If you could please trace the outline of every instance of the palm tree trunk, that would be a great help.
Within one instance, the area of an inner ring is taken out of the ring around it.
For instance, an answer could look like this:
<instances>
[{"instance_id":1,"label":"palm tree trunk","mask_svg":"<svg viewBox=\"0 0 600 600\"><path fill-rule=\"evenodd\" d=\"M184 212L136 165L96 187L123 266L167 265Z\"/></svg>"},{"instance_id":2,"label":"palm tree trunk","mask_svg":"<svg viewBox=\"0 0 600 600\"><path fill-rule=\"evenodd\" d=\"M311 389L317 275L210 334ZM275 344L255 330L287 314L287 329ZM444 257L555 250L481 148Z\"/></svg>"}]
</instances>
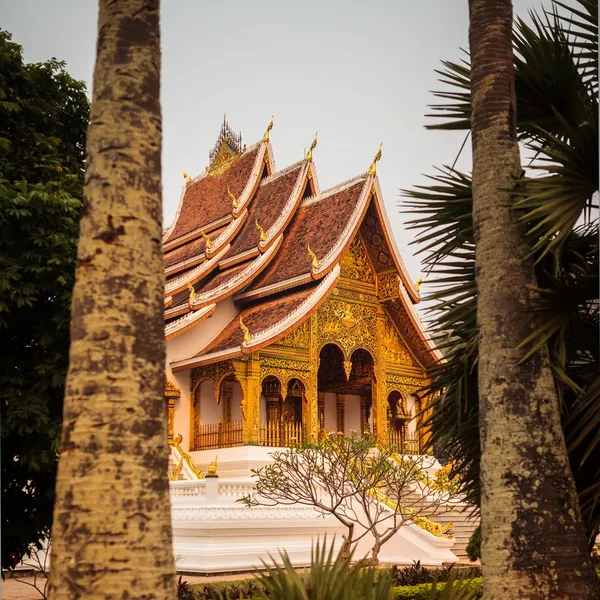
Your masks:
<instances>
[{"instance_id":1,"label":"palm tree trunk","mask_svg":"<svg viewBox=\"0 0 600 600\"><path fill-rule=\"evenodd\" d=\"M510 0L470 0L470 44L472 71L473 214L475 228L478 301L477 317L480 340L479 353L479 379L482 492L482 554L484 594L487 599L597 598L595 577L590 565L577 497L560 422L559 406L546 348L524 363L518 363L524 353L515 349L531 332L532 320L528 313L536 294L531 290L536 284L532 261L526 259L528 251L523 231L512 208L513 200L510 190L522 174L516 134L516 105L512 43L512 4Z\"/></svg>"},{"instance_id":2,"label":"palm tree trunk","mask_svg":"<svg viewBox=\"0 0 600 600\"><path fill-rule=\"evenodd\" d=\"M163 300L164 287L161 242L161 145L159 0L100 0L97 54L94 77L92 109L87 146L87 165L72 310L70 360L66 388L62 444L57 480L49 597L53 600L79 598L93 599L136 598L172 599L176 597L167 475L167 429L163 403L164 369Z\"/></svg>"}]
</instances>

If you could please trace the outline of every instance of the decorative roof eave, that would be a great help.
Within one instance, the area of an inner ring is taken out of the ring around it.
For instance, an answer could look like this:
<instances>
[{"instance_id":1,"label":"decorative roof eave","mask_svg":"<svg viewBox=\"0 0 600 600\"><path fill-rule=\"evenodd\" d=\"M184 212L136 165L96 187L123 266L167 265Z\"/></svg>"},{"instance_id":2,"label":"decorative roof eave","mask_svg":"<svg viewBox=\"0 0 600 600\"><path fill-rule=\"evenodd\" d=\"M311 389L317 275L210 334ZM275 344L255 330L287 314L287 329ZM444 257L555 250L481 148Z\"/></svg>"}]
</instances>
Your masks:
<instances>
[{"instance_id":1,"label":"decorative roof eave","mask_svg":"<svg viewBox=\"0 0 600 600\"><path fill-rule=\"evenodd\" d=\"M340 269L338 265L320 282L316 288L298 307L277 323L251 336L249 340L235 346L201 356L192 356L185 359L170 363L173 373L190 369L194 367L236 357L259 350L279 340L292 330L306 321L311 315L315 313L335 286L339 277ZM244 311L236 314L233 320L239 320Z\"/></svg>"},{"instance_id":2,"label":"decorative roof eave","mask_svg":"<svg viewBox=\"0 0 600 600\"><path fill-rule=\"evenodd\" d=\"M230 214L220 218L214 221L196 229L173 240L163 244L163 252L168 252L177 248L200 237L203 233L208 234L215 230L230 224L234 217Z\"/></svg>"},{"instance_id":3,"label":"decorative roof eave","mask_svg":"<svg viewBox=\"0 0 600 600\"><path fill-rule=\"evenodd\" d=\"M199 310L189 312L178 320L168 324L165 328L165 340L169 340L181 334L195 326L199 322L207 318L212 316L216 309L216 304L210 304Z\"/></svg>"},{"instance_id":4,"label":"decorative roof eave","mask_svg":"<svg viewBox=\"0 0 600 600\"><path fill-rule=\"evenodd\" d=\"M247 251L233 256L223 260L219 262L219 268L222 270L232 267L241 262L248 260L257 256L260 254L256 247Z\"/></svg>"},{"instance_id":5,"label":"decorative roof eave","mask_svg":"<svg viewBox=\"0 0 600 600\"><path fill-rule=\"evenodd\" d=\"M238 233L248 216L248 211L245 207L231 222L221 234L213 240L211 240L212 244L211 248L206 247L205 252L206 259L209 259L219 252L220 248L225 244L229 244L233 238Z\"/></svg>"},{"instance_id":6,"label":"decorative roof eave","mask_svg":"<svg viewBox=\"0 0 600 600\"><path fill-rule=\"evenodd\" d=\"M164 319L166 320L174 318L182 315L190 311L189 307L188 302L184 302L176 305L177 306L167 308L164 313Z\"/></svg>"},{"instance_id":7,"label":"decorative roof eave","mask_svg":"<svg viewBox=\"0 0 600 600\"><path fill-rule=\"evenodd\" d=\"M173 300L172 294L164 298L164 308L165 310L171 307Z\"/></svg>"},{"instance_id":8,"label":"decorative roof eave","mask_svg":"<svg viewBox=\"0 0 600 600\"><path fill-rule=\"evenodd\" d=\"M198 264L205 262L206 256L204 252L194 257L173 265L165 269L165 276L167 277L182 270L185 270L194 267Z\"/></svg>"},{"instance_id":9,"label":"decorative roof eave","mask_svg":"<svg viewBox=\"0 0 600 600\"><path fill-rule=\"evenodd\" d=\"M227 281L215 288L203 293L196 293L194 299L189 303L192 310L196 310L204 306L209 303L216 303L232 295L249 283L250 280L259 274L269 263L280 247L284 236L280 233L276 238L271 246L262 254L241 271L237 273Z\"/></svg>"},{"instance_id":10,"label":"decorative roof eave","mask_svg":"<svg viewBox=\"0 0 600 600\"><path fill-rule=\"evenodd\" d=\"M206 261L197 267L185 273L181 276L168 282L165 286L165 294L169 295L173 295L185 289L188 283L192 285L204 277L211 271L218 266L219 260L224 257L231 247L228 243L226 246L222 247L214 257Z\"/></svg>"},{"instance_id":11,"label":"decorative roof eave","mask_svg":"<svg viewBox=\"0 0 600 600\"><path fill-rule=\"evenodd\" d=\"M234 301L248 301L260 299L270 295L284 291L288 289L309 283L313 280L310 273L306 273L295 277L254 290L248 292L244 292L234 297Z\"/></svg>"},{"instance_id":12,"label":"decorative roof eave","mask_svg":"<svg viewBox=\"0 0 600 600\"><path fill-rule=\"evenodd\" d=\"M269 162L273 160L271 146L269 142L262 141L249 148L246 152L253 151L259 144L259 150L254 165L247 183L242 193L237 199L238 206L232 210L233 217L237 217L246 209L256 190L260 182L260 176L263 170L263 166L266 157L270 157Z\"/></svg>"},{"instance_id":13,"label":"decorative roof eave","mask_svg":"<svg viewBox=\"0 0 600 600\"><path fill-rule=\"evenodd\" d=\"M399 299L406 311L413 325L424 345L432 357L432 362L444 360L442 353L438 350L426 329L417 312L414 304L409 297L403 284L399 281Z\"/></svg>"},{"instance_id":14,"label":"decorative roof eave","mask_svg":"<svg viewBox=\"0 0 600 600\"><path fill-rule=\"evenodd\" d=\"M304 164L300 170L295 184L289 196L287 201L276 220L266 232L266 241L259 241L258 248L261 253L265 251L273 242L277 235L284 231L292 219L301 200L301 195L304 189L311 163L303 160ZM280 172L282 175L296 166L294 165ZM279 173L274 174L279 176Z\"/></svg>"},{"instance_id":15,"label":"decorative roof eave","mask_svg":"<svg viewBox=\"0 0 600 600\"><path fill-rule=\"evenodd\" d=\"M404 287L412 301L417 304L420 300L420 296L413 281L410 276L394 240L392 233L392 229L387 216L383 201L383 197L378 178L373 175L375 192L374 197L375 201L374 203L379 217L381 221L386 241L390 249L394 262L399 274Z\"/></svg>"}]
</instances>

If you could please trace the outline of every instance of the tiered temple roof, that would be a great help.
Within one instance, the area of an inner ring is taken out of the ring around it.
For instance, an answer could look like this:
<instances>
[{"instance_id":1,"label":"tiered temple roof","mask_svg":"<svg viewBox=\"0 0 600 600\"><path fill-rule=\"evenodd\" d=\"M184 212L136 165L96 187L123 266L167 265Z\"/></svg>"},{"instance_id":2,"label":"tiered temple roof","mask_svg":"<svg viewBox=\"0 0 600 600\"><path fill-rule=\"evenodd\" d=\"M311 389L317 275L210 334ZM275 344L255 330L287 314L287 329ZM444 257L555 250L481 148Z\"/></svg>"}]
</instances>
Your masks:
<instances>
[{"instance_id":1,"label":"tiered temple roof","mask_svg":"<svg viewBox=\"0 0 600 600\"><path fill-rule=\"evenodd\" d=\"M344 267L344 257L353 242L359 237L367 251L366 258L377 278L378 296L384 303L389 316L407 339L420 362L424 365L434 360L436 353L415 311L419 295L397 250L386 215L376 172L377 155L368 172L325 191L319 190L312 154L316 139L305 159L280 171L276 171L269 135L272 121L262 141L246 149L225 121L205 172L193 179L185 174L186 181L174 221L163 237L166 280L165 309L165 336L170 339L194 327L213 314L221 302L233 302L233 315L213 338L200 344L190 356L175 361L171 366L176 371L233 357L257 350L275 342L307 320L331 294Z\"/></svg>"}]
</instances>

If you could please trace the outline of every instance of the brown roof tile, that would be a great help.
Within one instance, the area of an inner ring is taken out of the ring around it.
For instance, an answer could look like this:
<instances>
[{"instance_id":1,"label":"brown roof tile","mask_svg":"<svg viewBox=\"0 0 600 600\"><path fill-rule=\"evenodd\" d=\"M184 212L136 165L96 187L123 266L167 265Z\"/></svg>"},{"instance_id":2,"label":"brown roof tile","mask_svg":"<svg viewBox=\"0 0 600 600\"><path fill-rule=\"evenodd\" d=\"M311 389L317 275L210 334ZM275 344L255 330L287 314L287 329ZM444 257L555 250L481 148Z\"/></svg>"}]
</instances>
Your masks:
<instances>
[{"instance_id":1,"label":"brown roof tile","mask_svg":"<svg viewBox=\"0 0 600 600\"><path fill-rule=\"evenodd\" d=\"M232 204L227 192L229 186L232 193L237 197L241 195L247 183L254 166L260 148L260 144L251 150L240 156L222 176L206 176L187 185L180 212L173 230L168 237L169 241L177 238L227 215L231 212Z\"/></svg>"},{"instance_id":2,"label":"brown roof tile","mask_svg":"<svg viewBox=\"0 0 600 600\"><path fill-rule=\"evenodd\" d=\"M356 183L314 202L309 201L305 206L300 205L290 225L284 234L284 241L276 257L267 268L253 283L248 291L278 283L311 271L311 258L307 251L307 242L320 261L333 247L343 232L358 203L364 184L364 179L358 179Z\"/></svg>"},{"instance_id":3,"label":"brown roof tile","mask_svg":"<svg viewBox=\"0 0 600 600\"><path fill-rule=\"evenodd\" d=\"M317 284L313 284L305 289L274 299L259 303L243 310L240 314L244 323L248 328L251 334L262 331L281 320L308 298L316 288ZM239 314L228 324L217 338L205 349L196 356L219 351L238 346L243 342L244 335L239 325Z\"/></svg>"},{"instance_id":4,"label":"brown roof tile","mask_svg":"<svg viewBox=\"0 0 600 600\"><path fill-rule=\"evenodd\" d=\"M296 183L303 164L301 163L289 171L266 181L259 186L250 204L248 217L241 230L236 237L226 258L235 256L258 246L260 239L260 235L256 225L256 219L265 232L272 226L280 215Z\"/></svg>"},{"instance_id":5,"label":"brown roof tile","mask_svg":"<svg viewBox=\"0 0 600 600\"><path fill-rule=\"evenodd\" d=\"M246 267L248 263L242 263L241 265L237 265L222 272L215 272L216 274L211 277L205 284L200 287L195 288L197 293L202 293L214 289L228 280Z\"/></svg>"}]
</instances>

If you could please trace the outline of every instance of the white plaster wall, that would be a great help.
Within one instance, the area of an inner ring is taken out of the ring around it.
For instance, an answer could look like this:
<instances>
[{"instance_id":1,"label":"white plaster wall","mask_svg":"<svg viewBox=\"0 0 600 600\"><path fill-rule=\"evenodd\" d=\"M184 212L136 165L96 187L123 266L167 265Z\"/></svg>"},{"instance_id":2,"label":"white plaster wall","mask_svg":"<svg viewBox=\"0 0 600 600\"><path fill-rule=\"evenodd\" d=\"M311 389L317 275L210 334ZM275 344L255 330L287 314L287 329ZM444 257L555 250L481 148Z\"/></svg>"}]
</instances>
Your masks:
<instances>
[{"instance_id":1,"label":"white plaster wall","mask_svg":"<svg viewBox=\"0 0 600 600\"><path fill-rule=\"evenodd\" d=\"M360 397L356 395L346 395L345 398L345 419L344 417L345 434L349 436L353 430L359 433L361 429L360 424Z\"/></svg>"},{"instance_id":2,"label":"white plaster wall","mask_svg":"<svg viewBox=\"0 0 600 600\"><path fill-rule=\"evenodd\" d=\"M241 403L242 395L242 390L239 382L235 381L233 384L233 392L231 412L231 417L232 421L241 421L242 419Z\"/></svg>"},{"instance_id":3,"label":"white plaster wall","mask_svg":"<svg viewBox=\"0 0 600 600\"><path fill-rule=\"evenodd\" d=\"M222 416L222 405L216 403L215 389L214 382L210 380L200 383L200 422L202 425L218 423Z\"/></svg>"},{"instance_id":4,"label":"white plaster wall","mask_svg":"<svg viewBox=\"0 0 600 600\"><path fill-rule=\"evenodd\" d=\"M336 398L336 394L332 393L326 393L324 401L324 421L325 427L328 432L337 432L337 417Z\"/></svg>"},{"instance_id":5,"label":"white plaster wall","mask_svg":"<svg viewBox=\"0 0 600 600\"><path fill-rule=\"evenodd\" d=\"M168 367L167 378L179 388L181 392L181 397L175 401L174 428L174 435L182 434L182 439L181 445L184 450L189 450L190 446L190 416L191 412L190 395L190 372L188 371L173 374Z\"/></svg>"}]
</instances>

